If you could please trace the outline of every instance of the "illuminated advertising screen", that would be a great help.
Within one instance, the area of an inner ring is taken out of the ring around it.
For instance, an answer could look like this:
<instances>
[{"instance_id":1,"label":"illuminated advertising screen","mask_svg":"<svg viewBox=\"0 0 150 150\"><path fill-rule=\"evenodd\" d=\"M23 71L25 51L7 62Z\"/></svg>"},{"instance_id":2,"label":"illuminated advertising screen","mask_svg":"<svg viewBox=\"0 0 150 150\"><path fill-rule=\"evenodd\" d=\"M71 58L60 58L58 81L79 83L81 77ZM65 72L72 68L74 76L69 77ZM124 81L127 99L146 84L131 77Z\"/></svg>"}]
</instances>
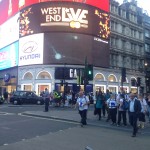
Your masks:
<instances>
[{"instance_id":1,"label":"illuminated advertising screen","mask_svg":"<svg viewBox=\"0 0 150 150\"><path fill-rule=\"evenodd\" d=\"M0 70L6 69L12 67L14 67L18 65L18 42L16 42L0 50Z\"/></svg>"},{"instance_id":2,"label":"illuminated advertising screen","mask_svg":"<svg viewBox=\"0 0 150 150\"><path fill-rule=\"evenodd\" d=\"M0 49L18 40L19 38L19 13L17 14L13 17L8 20L3 24L0 26Z\"/></svg>"},{"instance_id":3,"label":"illuminated advertising screen","mask_svg":"<svg viewBox=\"0 0 150 150\"><path fill-rule=\"evenodd\" d=\"M41 32L41 34L30 35L19 39L19 66L27 65L38 64L43 64L43 42L44 36Z\"/></svg>"},{"instance_id":4,"label":"illuminated advertising screen","mask_svg":"<svg viewBox=\"0 0 150 150\"><path fill-rule=\"evenodd\" d=\"M110 21L109 14L101 10L94 7L89 7L86 5L81 4L77 3L62 3L58 2L53 3L47 2L49 3L44 3L33 5L30 7L28 7L22 11L21 10L20 19L20 29L19 33L21 37L32 34L38 33L58 31L63 32L71 32L87 34L94 35L104 39L108 39L110 33L109 22Z\"/></svg>"},{"instance_id":5,"label":"illuminated advertising screen","mask_svg":"<svg viewBox=\"0 0 150 150\"><path fill-rule=\"evenodd\" d=\"M0 14L4 14L2 15L0 15L0 25L6 21L8 19L18 12L20 10L24 8L33 4L44 2L52 2L57 1L64 2L81 3L87 4L93 6L94 6L103 10L109 12L109 0L1 0L0 3Z\"/></svg>"},{"instance_id":6,"label":"illuminated advertising screen","mask_svg":"<svg viewBox=\"0 0 150 150\"><path fill-rule=\"evenodd\" d=\"M85 61L85 58L86 56L89 64L93 64L94 66L109 67L109 46L108 41L103 40L100 38L88 35L73 33L45 33L44 44L44 64L69 64L80 65L84 65Z\"/></svg>"}]
</instances>

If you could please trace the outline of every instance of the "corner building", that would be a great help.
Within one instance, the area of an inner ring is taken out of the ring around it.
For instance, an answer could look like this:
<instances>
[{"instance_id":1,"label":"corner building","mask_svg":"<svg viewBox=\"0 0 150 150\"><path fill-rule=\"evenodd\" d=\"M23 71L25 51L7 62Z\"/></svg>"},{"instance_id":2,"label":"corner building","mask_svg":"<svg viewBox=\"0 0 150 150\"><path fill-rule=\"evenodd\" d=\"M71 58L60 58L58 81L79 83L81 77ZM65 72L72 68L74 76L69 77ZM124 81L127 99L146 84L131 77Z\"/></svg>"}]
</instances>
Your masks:
<instances>
[{"instance_id":1,"label":"corner building","mask_svg":"<svg viewBox=\"0 0 150 150\"><path fill-rule=\"evenodd\" d=\"M61 81L68 84L68 90L72 90L75 92L79 91L79 86L77 83L77 75L78 70L82 70L84 67L86 57L88 63L94 65L94 79L87 86L87 92L97 91L100 87L105 93L107 88L112 92L116 92L120 91L121 85L121 68L124 67L127 69L127 73L126 82L124 83L124 87L127 92L131 91L135 93L137 89L135 85L131 85L133 79L135 82L137 77L143 78L144 74L141 70L144 64L144 51L143 47L144 43L143 36L143 29L142 24L138 23L137 9L140 9L133 3L129 3L128 7L124 4L120 6L117 2L110 0L104 0L100 3L99 0L76 1L68 0L37 1L37 0L32 1L27 0L21 1L17 0L19 5L12 4L12 12L10 2L8 2L8 8L5 14L7 17L3 18L0 27L6 28L5 24L13 18L19 11L19 16L16 21L19 26L16 34L19 36L12 40L8 40L5 44L1 45L0 50L2 54L8 53L12 56L12 49L14 49L15 59L11 59L10 65L6 66L6 62L10 59L1 59L1 67L0 71L1 77L0 87L2 92L6 88L11 93L14 89L29 90L33 90L38 94L46 88L53 92L54 89L64 92L64 85L61 87ZM136 8L135 12L129 9L130 4ZM130 11L131 13L130 17L125 17ZM14 6L18 6L18 9L13 9ZM143 90L144 88L144 82L142 81ZM80 88L84 88L82 84ZM10 81L15 79L15 82ZM11 64L15 61L14 65ZM4 80L5 75L7 78ZM135 17L133 21L133 16Z\"/></svg>"}]
</instances>

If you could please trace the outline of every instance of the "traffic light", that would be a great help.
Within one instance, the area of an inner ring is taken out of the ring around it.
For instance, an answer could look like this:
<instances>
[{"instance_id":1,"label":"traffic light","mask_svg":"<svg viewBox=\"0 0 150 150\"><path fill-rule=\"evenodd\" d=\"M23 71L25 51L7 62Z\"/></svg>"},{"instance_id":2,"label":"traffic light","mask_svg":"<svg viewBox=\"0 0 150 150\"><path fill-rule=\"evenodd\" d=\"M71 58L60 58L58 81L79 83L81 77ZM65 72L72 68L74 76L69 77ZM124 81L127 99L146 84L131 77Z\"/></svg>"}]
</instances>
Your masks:
<instances>
[{"instance_id":1,"label":"traffic light","mask_svg":"<svg viewBox=\"0 0 150 150\"><path fill-rule=\"evenodd\" d=\"M121 78L122 82L126 82L126 68L122 68L121 73Z\"/></svg>"},{"instance_id":2,"label":"traffic light","mask_svg":"<svg viewBox=\"0 0 150 150\"><path fill-rule=\"evenodd\" d=\"M87 79L88 81L93 80L93 65L87 65L87 72L86 70Z\"/></svg>"},{"instance_id":3,"label":"traffic light","mask_svg":"<svg viewBox=\"0 0 150 150\"><path fill-rule=\"evenodd\" d=\"M137 86L139 87L141 84L141 78L139 77L137 77Z\"/></svg>"}]
</instances>

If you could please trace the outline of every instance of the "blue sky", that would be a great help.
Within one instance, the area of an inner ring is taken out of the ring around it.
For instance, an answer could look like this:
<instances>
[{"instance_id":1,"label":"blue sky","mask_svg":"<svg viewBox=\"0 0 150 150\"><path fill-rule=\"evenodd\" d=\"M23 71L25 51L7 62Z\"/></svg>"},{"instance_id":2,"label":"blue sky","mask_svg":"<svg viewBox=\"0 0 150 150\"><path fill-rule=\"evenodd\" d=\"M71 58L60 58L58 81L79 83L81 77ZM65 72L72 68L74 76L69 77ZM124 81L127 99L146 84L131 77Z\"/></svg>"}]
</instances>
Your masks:
<instances>
[{"instance_id":1,"label":"blue sky","mask_svg":"<svg viewBox=\"0 0 150 150\"><path fill-rule=\"evenodd\" d=\"M150 0L137 0L138 6L142 7L144 9L142 10L147 10L147 11L150 17ZM124 0L115 0L118 1L120 3L124 2L122 1ZM129 1L131 0L127 0Z\"/></svg>"}]
</instances>

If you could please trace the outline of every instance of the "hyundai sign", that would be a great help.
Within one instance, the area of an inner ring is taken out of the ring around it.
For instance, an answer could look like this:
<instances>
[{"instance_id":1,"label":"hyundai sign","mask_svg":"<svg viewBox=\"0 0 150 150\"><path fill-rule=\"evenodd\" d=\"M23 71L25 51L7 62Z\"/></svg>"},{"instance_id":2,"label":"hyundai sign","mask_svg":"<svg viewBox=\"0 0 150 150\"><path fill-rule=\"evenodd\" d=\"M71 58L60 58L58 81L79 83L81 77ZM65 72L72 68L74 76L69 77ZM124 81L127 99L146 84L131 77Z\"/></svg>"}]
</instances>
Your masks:
<instances>
[{"instance_id":1,"label":"hyundai sign","mask_svg":"<svg viewBox=\"0 0 150 150\"><path fill-rule=\"evenodd\" d=\"M19 66L27 65L38 64L43 64L43 44L44 34L42 33L40 34L36 34L28 36L21 38L20 37L19 44Z\"/></svg>"}]
</instances>

